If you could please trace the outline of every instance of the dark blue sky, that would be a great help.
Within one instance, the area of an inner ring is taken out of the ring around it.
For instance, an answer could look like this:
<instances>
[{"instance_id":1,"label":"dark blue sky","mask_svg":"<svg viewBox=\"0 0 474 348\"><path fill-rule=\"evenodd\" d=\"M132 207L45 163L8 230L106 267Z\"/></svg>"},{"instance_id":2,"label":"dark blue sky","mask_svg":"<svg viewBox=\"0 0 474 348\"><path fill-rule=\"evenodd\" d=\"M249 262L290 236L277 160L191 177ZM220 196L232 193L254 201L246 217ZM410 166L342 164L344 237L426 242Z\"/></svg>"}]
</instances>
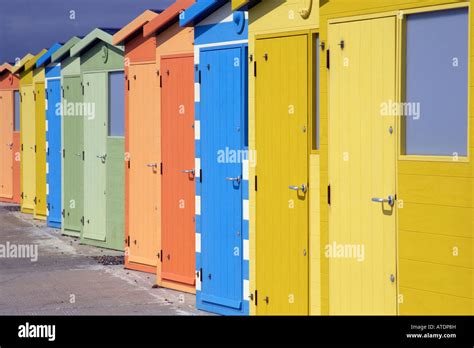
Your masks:
<instances>
[{"instance_id":1,"label":"dark blue sky","mask_svg":"<svg viewBox=\"0 0 474 348\"><path fill-rule=\"evenodd\" d=\"M47 48L56 42L65 42L72 36L83 36L96 27L121 28L146 9L163 9L170 5L175 0L0 0L0 65L5 61L14 62L17 57L21 58L27 53L35 54L43 48ZM75 11L75 19L71 18L71 11Z\"/></svg>"}]
</instances>

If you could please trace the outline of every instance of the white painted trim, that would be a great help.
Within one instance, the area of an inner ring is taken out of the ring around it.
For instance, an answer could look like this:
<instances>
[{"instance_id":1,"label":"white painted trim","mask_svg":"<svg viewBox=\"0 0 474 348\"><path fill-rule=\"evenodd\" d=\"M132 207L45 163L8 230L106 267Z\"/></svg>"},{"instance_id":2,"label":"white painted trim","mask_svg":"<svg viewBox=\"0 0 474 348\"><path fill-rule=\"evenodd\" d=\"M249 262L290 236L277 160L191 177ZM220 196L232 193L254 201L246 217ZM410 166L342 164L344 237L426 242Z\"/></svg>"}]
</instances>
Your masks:
<instances>
[{"instance_id":1,"label":"white painted trim","mask_svg":"<svg viewBox=\"0 0 474 348\"><path fill-rule=\"evenodd\" d=\"M249 200L243 200L243 219L247 221L249 221Z\"/></svg>"},{"instance_id":2,"label":"white painted trim","mask_svg":"<svg viewBox=\"0 0 474 348\"><path fill-rule=\"evenodd\" d=\"M195 236L195 252L197 253L201 253L201 235L200 233L196 233Z\"/></svg>"},{"instance_id":3,"label":"white painted trim","mask_svg":"<svg viewBox=\"0 0 474 348\"><path fill-rule=\"evenodd\" d=\"M200 120L195 120L194 126L195 140L200 140Z\"/></svg>"},{"instance_id":4,"label":"white painted trim","mask_svg":"<svg viewBox=\"0 0 474 348\"><path fill-rule=\"evenodd\" d=\"M201 197L199 196L195 196L195 214L197 215L201 215Z\"/></svg>"},{"instance_id":5,"label":"white painted trim","mask_svg":"<svg viewBox=\"0 0 474 348\"><path fill-rule=\"evenodd\" d=\"M244 239L243 242L243 260L248 261L249 261L249 241L248 239Z\"/></svg>"}]
</instances>

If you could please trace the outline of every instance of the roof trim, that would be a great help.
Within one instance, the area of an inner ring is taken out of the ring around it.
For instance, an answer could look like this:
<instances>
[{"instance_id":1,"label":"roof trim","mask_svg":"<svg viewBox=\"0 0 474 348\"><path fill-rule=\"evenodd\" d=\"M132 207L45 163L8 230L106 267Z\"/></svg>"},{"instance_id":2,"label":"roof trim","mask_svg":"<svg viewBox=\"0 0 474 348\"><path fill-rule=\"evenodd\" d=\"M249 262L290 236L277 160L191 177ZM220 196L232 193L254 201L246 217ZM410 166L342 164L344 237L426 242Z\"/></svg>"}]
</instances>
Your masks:
<instances>
[{"instance_id":1,"label":"roof trim","mask_svg":"<svg viewBox=\"0 0 474 348\"><path fill-rule=\"evenodd\" d=\"M232 0L232 10L237 11L248 10L253 7L257 4L263 0Z\"/></svg>"},{"instance_id":2,"label":"roof trim","mask_svg":"<svg viewBox=\"0 0 474 348\"><path fill-rule=\"evenodd\" d=\"M147 24L144 27L144 37L148 37L152 35L157 35L165 30L173 24L179 20L179 15L184 11L196 2L193 0L176 0L176 2L170 6L164 11Z\"/></svg>"},{"instance_id":3,"label":"roof trim","mask_svg":"<svg viewBox=\"0 0 474 348\"><path fill-rule=\"evenodd\" d=\"M70 57L70 49L77 43L81 40L81 38L76 36L74 36L66 42L62 47L52 54L51 59L51 63L60 62L69 57Z\"/></svg>"},{"instance_id":4,"label":"roof trim","mask_svg":"<svg viewBox=\"0 0 474 348\"><path fill-rule=\"evenodd\" d=\"M102 41L108 44L113 45L112 40L113 34L106 31L103 29L97 28L88 33L84 38L71 48L70 53L71 56L77 56L82 54L86 52L90 47L92 45L96 43L96 41ZM122 51L124 50L123 46L114 46Z\"/></svg>"},{"instance_id":5,"label":"roof trim","mask_svg":"<svg viewBox=\"0 0 474 348\"><path fill-rule=\"evenodd\" d=\"M112 41L114 45L118 45L123 44L132 37L135 33L141 29L154 18L159 15L162 11L156 10L146 10L115 34Z\"/></svg>"},{"instance_id":6,"label":"roof trim","mask_svg":"<svg viewBox=\"0 0 474 348\"><path fill-rule=\"evenodd\" d=\"M38 68L41 66L47 65L51 62L53 54L62 47L62 44L58 43L56 43L52 46L51 46L49 50L37 60L36 65L35 67Z\"/></svg>"},{"instance_id":7,"label":"roof trim","mask_svg":"<svg viewBox=\"0 0 474 348\"><path fill-rule=\"evenodd\" d=\"M1 65L0 66L0 74L2 74L6 72L13 73L15 67L10 64L6 62Z\"/></svg>"},{"instance_id":8,"label":"roof trim","mask_svg":"<svg viewBox=\"0 0 474 348\"><path fill-rule=\"evenodd\" d=\"M34 57L31 53L27 53L23 58L14 65L12 73L19 73L22 69L28 60L33 59Z\"/></svg>"},{"instance_id":9,"label":"roof trim","mask_svg":"<svg viewBox=\"0 0 474 348\"><path fill-rule=\"evenodd\" d=\"M20 62L20 65L17 66L14 72L15 73L20 73L24 71L32 69L35 65L37 60L44 54L48 51L44 49L34 56L30 55L26 55Z\"/></svg>"},{"instance_id":10,"label":"roof trim","mask_svg":"<svg viewBox=\"0 0 474 348\"><path fill-rule=\"evenodd\" d=\"M227 0L202 0L197 2L187 9L185 11L183 15L180 19L180 26L193 26L195 25L224 5L229 1Z\"/></svg>"}]
</instances>

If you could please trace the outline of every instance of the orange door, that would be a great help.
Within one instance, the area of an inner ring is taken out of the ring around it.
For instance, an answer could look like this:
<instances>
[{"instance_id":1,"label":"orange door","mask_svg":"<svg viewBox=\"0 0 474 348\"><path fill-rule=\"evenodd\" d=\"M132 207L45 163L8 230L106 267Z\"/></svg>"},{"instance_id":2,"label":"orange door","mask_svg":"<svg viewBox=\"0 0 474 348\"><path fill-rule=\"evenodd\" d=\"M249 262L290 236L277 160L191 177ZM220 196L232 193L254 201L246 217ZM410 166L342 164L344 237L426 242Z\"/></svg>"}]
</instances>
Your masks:
<instances>
[{"instance_id":1,"label":"orange door","mask_svg":"<svg viewBox=\"0 0 474 348\"><path fill-rule=\"evenodd\" d=\"M195 232L194 215L195 211L194 150L194 64L192 56L164 57L161 62L162 88L162 162L163 166L162 189L162 269L161 278L168 280L190 285L194 285L195 257Z\"/></svg>"},{"instance_id":2,"label":"orange door","mask_svg":"<svg viewBox=\"0 0 474 348\"><path fill-rule=\"evenodd\" d=\"M12 199L13 195L13 116L13 92L9 91L0 91L0 198Z\"/></svg>"},{"instance_id":3,"label":"orange door","mask_svg":"<svg viewBox=\"0 0 474 348\"><path fill-rule=\"evenodd\" d=\"M128 253L128 262L140 265L157 267L158 244L160 221L160 201L159 182L160 172L159 123L156 99L158 85L155 63L148 64L130 65L128 69L129 110L127 135L128 139L129 165L127 170L129 177L128 204L128 235L130 242Z\"/></svg>"}]
</instances>

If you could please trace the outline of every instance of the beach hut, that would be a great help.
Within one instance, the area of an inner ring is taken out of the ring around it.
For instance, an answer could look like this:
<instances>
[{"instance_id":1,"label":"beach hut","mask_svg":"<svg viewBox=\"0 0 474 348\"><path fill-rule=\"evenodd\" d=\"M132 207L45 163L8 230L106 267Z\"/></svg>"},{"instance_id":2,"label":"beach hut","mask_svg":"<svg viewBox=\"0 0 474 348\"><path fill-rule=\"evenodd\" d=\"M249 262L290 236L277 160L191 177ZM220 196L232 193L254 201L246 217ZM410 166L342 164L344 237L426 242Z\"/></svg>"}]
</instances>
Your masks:
<instances>
[{"instance_id":1,"label":"beach hut","mask_svg":"<svg viewBox=\"0 0 474 348\"><path fill-rule=\"evenodd\" d=\"M182 28L179 24L180 14L195 2L190 0L178 0L144 26L143 34L145 38L156 36L156 71L159 75L159 88L155 97L159 101L157 117L161 125L160 129L161 157L160 162L150 163L151 169L161 172L161 221L159 262L157 266L157 281L158 285L195 293L195 219L199 203L195 205L195 185L196 173L194 159L194 44L194 28Z\"/></svg>"},{"instance_id":2,"label":"beach hut","mask_svg":"<svg viewBox=\"0 0 474 348\"><path fill-rule=\"evenodd\" d=\"M34 70L36 62L47 50L44 49L34 57L28 56L24 58L15 65L15 73L19 74L20 80L20 122L21 162L20 166L21 208L21 212L32 214L35 212L37 200L36 195L36 184L37 180L36 171L36 155L37 151L36 136L35 97Z\"/></svg>"},{"instance_id":3,"label":"beach hut","mask_svg":"<svg viewBox=\"0 0 474 348\"><path fill-rule=\"evenodd\" d=\"M35 205L34 210L34 218L42 220L46 220L47 210L46 187L46 113L45 78L45 67L36 65L37 61L41 59L47 52L47 49L43 54L39 55L38 58L32 67L33 79L33 90L35 126L35 194L34 201Z\"/></svg>"},{"instance_id":4,"label":"beach hut","mask_svg":"<svg viewBox=\"0 0 474 348\"><path fill-rule=\"evenodd\" d=\"M18 75L13 73L15 67L5 62L0 68L0 156L1 160L0 165L0 201L10 203L20 204L20 109L19 80Z\"/></svg>"},{"instance_id":5,"label":"beach hut","mask_svg":"<svg viewBox=\"0 0 474 348\"><path fill-rule=\"evenodd\" d=\"M82 94L80 70L80 58L71 56L70 51L73 46L82 39L75 36L70 39L60 48L52 54L51 59L52 64L60 64L61 84L61 151L62 155L61 168L61 204L62 208L61 213L61 229L63 234L76 237L79 237L82 230L83 202L83 116L78 109L82 104Z\"/></svg>"},{"instance_id":6,"label":"beach hut","mask_svg":"<svg viewBox=\"0 0 474 348\"><path fill-rule=\"evenodd\" d=\"M81 243L119 250L124 250L124 108L124 72L123 47L112 45L112 36L118 31L114 29L94 29L79 42L72 47L70 52L71 56L80 57L80 69L82 84L83 141L84 209L82 221Z\"/></svg>"},{"instance_id":7,"label":"beach hut","mask_svg":"<svg viewBox=\"0 0 474 348\"><path fill-rule=\"evenodd\" d=\"M248 9L249 20L249 151L256 154L256 165L249 166L249 178L250 196L249 210L250 222L249 241L251 313L265 315L295 315L320 314L321 304L319 260L320 255L318 206L319 198L319 171L313 173L313 168L318 168L319 156L312 137L316 137L315 102L315 75L316 59L312 53L316 46L319 17L319 1L300 0L284 1L265 1L233 0L233 9Z\"/></svg>"},{"instance_id":8,"label":"beach hut","mask_svg":"<svg viewBox=\"0 0 474 348\"><path fill-rule=\"evenodd\" d=\"M156 37L143 38L143 27L158 15L158 11L147 10L114 35L113 40L114 45L125 45L125 154L125 236L127 252L125 254L125 267L156 274L159 250L161 199L160 188L161 176L158 166L161 162L160 143L160 120L157 116L159 104L157 98L159 86L159 77L155 63Z\"/></svg>"},{"instance_id":9,"label":"beach hut","mask_svg":"<svg viewBox=\"0 0 474 348\"><path fill-rule=\"evenodd\" d=\"M45 99L46 121L45 125L46 137L46 181L47 225L56 228L61 228L61 214L62 210L61 197L61 161L62 157L61 138L61 121L62 117L61 112L61 69L60 64L52 63L52 55L63 46L56 42L36 63L36 69L45 68Z\"/></svg>"},{"instance_id":10,"label":"beach hut","mask_svg":"<svg viewBox=\"0 0 474 348\"><path fill-rule=\"evenodd\" d=\"M195 99L196 195L196 202L200 202L200 210L196 217L196 295L198 308L221 314L240 315L249 314L248 217L248 171L249 159L247 151L247 100L248 48L247 44L248 32L246 12L232 11L231 1L204 1L200 0L186 10L179 21L182 26L194 27L195 61Z\"/></svg>"},{"instance_id":11,"label":"beach hut","mask_svg":"<svg viewBox=\"0 0 474 348\"><path fill-rule=\"evenodd\" d=\"M331 0L321 2L321 60L320 117L321 192L331 192L328 201L321 200L326 224L321 223L321 239L327 241L332 251L341 246L363 246L365 251L357 253L358 261L348 255L329 253L324 272L328 274L327 305L329 314L472 315L474 302L473 261L474 215L472 143L474 139L472 107L474 88L469 66L473 55L473 14L470 2L449 0L376 2L367 0L355 1Z\"/></svg>"}]
</instances>

